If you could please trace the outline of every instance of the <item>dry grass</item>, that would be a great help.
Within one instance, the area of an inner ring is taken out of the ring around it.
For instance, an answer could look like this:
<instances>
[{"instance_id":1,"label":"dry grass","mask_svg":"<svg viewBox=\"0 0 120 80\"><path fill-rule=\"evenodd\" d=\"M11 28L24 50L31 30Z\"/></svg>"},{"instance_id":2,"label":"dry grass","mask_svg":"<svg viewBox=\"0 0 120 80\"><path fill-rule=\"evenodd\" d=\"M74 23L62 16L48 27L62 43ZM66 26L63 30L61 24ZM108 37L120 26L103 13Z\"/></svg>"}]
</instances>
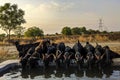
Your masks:
<instances>
[{"instance_id":1,"label":"dry grass","mask_svg":"<svg viewBox=\"0 0 120 80\"><path fill-rule=\"evenodd\" d=\"M77 39L67 38L60 38L62 39L58 39L52 42L58 43L62 42L67 43L71 43L76 42Z\"/></svg>"},{"instance_id":2,"label":"dry grass","mask_svg":"<svg viewBox=\"0 0 120 80\"><path fill-rule=\"evenodd\" d=\"M63 35L46 35L43 37L39 37L35 39L26 37L21 37L23 38L19 39L15 37L13 39L11 36L11 40L16 41L16 40L20 40L20 43L23 44L35 42L41 42L41 40L45 38L45 39L49 39L54 42L57 43L62 42L69 43L73 43L77 41L78 40L80 40L82 42L87 42L85 41L93 42L97 41L98 42L104 42L108 41L106 42L111 41L120 41L120 37L118 33L118 35L116 34L84 34L80 35L71 35L67 36ZM0 45L9 45L7 42L7 40L3 40L3 42L0 42Z\"/></svg>"},{"instance_id":3,"label":"dry grass","mask_svg":"<svg viewBox=\"0 0 120 80\"><path fill-rule=\"evenodd\" d=\"M92 42L97 41L98 42L102 42L109 41L109 38L107 36L103 35L83 35L79 37L79 40L82 42L86 42L87 41Z\"/></svg>"},{"instance_id":4,"label":"dry grass","mask_svg":"<svg viewBox=\"0 0 120 80\"><path fill-rule=\"evenodd\" d=\"M78 35L66 36L62 35L54 36L45 36L44 38L50 39L52 42L58 43L62 42L69 43L73 43L77 41L78 40L81 42L87 42L87 41L91 42L95 42L95 41L100 42L104 42L108 41L106 42L111 41L107 35L104 35L94 34L92 35ZM27 38L29 39L25 38L21 40L21 44L25 44L31 42L31 39ZM40 42L43 40L40 38L35 41L36 42Z\"/></svg>"},{"instance_id":5,"label":"dry grass","mask_svg":"<svg viewBox=\"0 0 120 80\"><path fill-rule=\"evenodd\" d=\"M6 45L6 46L10 44L7 42L0 42L0 46Z\"/></svg>"},{"instance_id":6,"label":"dry grass","mask_svg":"<svg viewBox=\"0 0 120 80\"><path fill-rule=\"evenodd\" d=\"M119 54L120 54L120 46L116 47L111 47L112 50Z\"/></svg>"},{"instance_id":7,"label":"dry grass","mask_svg":"<svg viewBox=\"0 0 120 80\"><path fill-rule=\"evenodd\" d=\"M105 42L105 41L109 41L108 37L104 35L96 35L95 37L96 41Z\"/></svg>"},{"instance_id":8,"label":"dry grass","mask_svg":"<svg viewBox=\"0 0 120 80\"><path fill-rule=\"evenodd\" d=\"M4 48L0 50L0 62L11 59L17 59L18 58L18 54L8 54L8 50L5 50Z\"/></svg>"}]
</instances>

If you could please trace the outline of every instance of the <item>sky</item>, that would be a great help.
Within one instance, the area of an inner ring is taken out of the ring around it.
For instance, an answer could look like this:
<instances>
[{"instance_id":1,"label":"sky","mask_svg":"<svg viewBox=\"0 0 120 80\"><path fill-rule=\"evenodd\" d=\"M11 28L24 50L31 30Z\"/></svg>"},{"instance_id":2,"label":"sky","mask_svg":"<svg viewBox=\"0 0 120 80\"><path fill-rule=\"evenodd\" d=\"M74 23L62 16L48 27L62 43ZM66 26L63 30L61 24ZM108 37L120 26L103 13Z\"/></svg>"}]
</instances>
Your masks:
<instances>
[{"instance_id":1,"label":"sky","mask_svg":"<svg viewBox=\"0 0 120 80\"><path fill-rule=\"evenodd\" d=\"M17 4L19 9L20 8L23 9L25 11L25 15L24 18L26 19L26 23L21 26L27 27L26 28L26 29L30 27L36 26L43 30L45 34L49 34L60 33L62 28L66 26L71 27L80 27L84 26L88 29L95 29L95 30L99 29L99 19L102 19L103 23L103 29L109 31L120 31L120 0L0 0L0 6L5 4L3 3L6 3ZM0 31L1 33L4 31Z\"/></svg>"}]
</instances>

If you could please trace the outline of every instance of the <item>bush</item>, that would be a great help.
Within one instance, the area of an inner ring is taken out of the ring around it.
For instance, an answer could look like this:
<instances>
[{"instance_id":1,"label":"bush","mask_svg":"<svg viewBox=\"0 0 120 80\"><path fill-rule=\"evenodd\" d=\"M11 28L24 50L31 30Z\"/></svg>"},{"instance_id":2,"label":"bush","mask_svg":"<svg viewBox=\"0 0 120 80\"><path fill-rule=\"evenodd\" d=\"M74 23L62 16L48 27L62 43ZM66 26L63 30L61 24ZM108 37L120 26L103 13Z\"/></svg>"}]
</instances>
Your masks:
<instances>
[{"instance_id":1,"label":"bush","mask_svg":"<svg viewBox=\"0 0 120 80\"><path fill-rule=\"evenodd\" d=\"M71 32L71 28L69 27L65 27L63 28L61 33L64 35L71 35L72 33Z\"/></svg>"},{"instance_id":2,"label":"bush","mask_svg":"<svg viewBox=\"0 0 120 80\"><path fill-rule=\"evenodd\" d=\"M32 28L28 28L26 32L23 34L27 37L33 37L34 38L39 37L44 35L43 29L42 31L40 28L36 27L30 27Z\"/></svg>"}]
</instances>

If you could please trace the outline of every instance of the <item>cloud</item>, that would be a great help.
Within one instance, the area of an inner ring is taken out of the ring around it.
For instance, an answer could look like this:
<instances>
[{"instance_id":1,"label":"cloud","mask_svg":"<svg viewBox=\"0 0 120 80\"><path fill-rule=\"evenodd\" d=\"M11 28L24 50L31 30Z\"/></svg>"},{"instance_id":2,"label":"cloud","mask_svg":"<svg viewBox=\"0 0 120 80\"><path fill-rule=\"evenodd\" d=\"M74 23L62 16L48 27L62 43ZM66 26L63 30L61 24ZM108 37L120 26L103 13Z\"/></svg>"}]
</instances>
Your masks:
<instances>
[{"instance_id":1,"label":"cloud","mask_svg":"<svg viewBox=\"0 0 120 80\"><path fill-rule=\"evenodd\" d=\"M39 23L37 22L45 24L46 23L51 23L51 22L56 20L57 19L61 18L61 16L64 16L65 12L69 11L69 8L70 10L73 6L73 3L68 3L70 4L66 3L62 3L62 4L55 2L52 1L48 3L43 3L37 6L31 4L27 4L24 6L22 6L22 9L25 10L25 15L26 13L25 18L26 18L28 23Z\"/></svg>"},{"instance_id":2,"label":"cloud","mask_svg":"<svg viewBox=\"0 0 120 80\"><path fill-rule=\"evenodd\" d=\"M25 27L40 26L45 32L46 33L51 33L60 32L61 28L65 26L86 26L87 28L98 29L99 18L102 18L104 22L103 22L105 26L120 26L120 21L119 16L120 10L118 10L119 5L119 2L111 0L111 1L98 0L94 1L88 0L38 0L23 0L25 1L17 0L0 0L0 4L2 4L6 2L17 3L19 8L22 8L25 12L25 18L27 22L28 23L24 24ZM119 27L114 28L118 30ZM111 30L113 30L112 28Z\"/></svg>"},{"instance_id":3,"label":"cloud","mask_svg":"<svg viewBox=\"0 0 120 80\"><path fill-rule=\"evenodd\" d=\"M74 3L66 2L62 2L64 3L52 1L50 2L42 3L42 4L35 6L37 5L27 4L21 8L25 10L25 15L26 13L25 17L27 21L28 22L24 25L28 27L36 26L40 26L40 28L42 28L45 32L46 33L55 33L55 31L58 32L62 32L60 31L62 27L67 26L88 26L89 24L89 28L96 25L92 25L96 22L97 24L98 15L93 12L82 12L82 13L78 11L77 13L77 11L73 11L76 7Z\"/></svg>"},{"instance_id":4,"label":"cloud","mask_svg":"<svg viewBox=\"0 0 120 80\"><path fill-rule=\"evenodd\" d=\"M72 9L74 4L72 3L61 3L53 1L48 2L42 3L36 6L37 5L27 4L21 7L25 12L25 18L27 22L25 25L22 26L27 26L27 28L34 26L37 26L41 28L46 32L44 33L55 33L53 32L57 31L58 28L60 31L61 27L60 29L57 27L59 26L60 28L60 24L62 27L62 25L64 22L69 16L67 13L69 13L70 9Z\"/></svg>"}]
</instances>

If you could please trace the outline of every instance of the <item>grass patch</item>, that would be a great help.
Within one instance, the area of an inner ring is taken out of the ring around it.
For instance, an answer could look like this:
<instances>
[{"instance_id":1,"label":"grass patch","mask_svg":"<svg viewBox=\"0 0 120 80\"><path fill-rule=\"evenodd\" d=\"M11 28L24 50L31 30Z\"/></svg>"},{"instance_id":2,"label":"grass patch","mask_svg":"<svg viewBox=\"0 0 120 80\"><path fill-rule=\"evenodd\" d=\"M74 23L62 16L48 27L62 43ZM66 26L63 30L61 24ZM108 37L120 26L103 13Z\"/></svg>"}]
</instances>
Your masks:
<instances>
[{"instance_id":1,"label":"grass patch","mask_svg":"<svg viewBox=\"0 0 120 80\"><path fill-rule=\"evenodd\" d=\"M120 54L120 46L116 47L111 47L112 50L119 54Z\"/></svg>"},{"instance_id":2,"label":"grass patch","mask_svg":"<svg viewBox=\"0 0 120 80\"><path fill-rule=\"evenodd\" d=\"M18 54L10 54L9 55L8 50L2 49L0 51L0 63L6 60L13 59L18 59Z\"/></svg>"}]
</instances>

